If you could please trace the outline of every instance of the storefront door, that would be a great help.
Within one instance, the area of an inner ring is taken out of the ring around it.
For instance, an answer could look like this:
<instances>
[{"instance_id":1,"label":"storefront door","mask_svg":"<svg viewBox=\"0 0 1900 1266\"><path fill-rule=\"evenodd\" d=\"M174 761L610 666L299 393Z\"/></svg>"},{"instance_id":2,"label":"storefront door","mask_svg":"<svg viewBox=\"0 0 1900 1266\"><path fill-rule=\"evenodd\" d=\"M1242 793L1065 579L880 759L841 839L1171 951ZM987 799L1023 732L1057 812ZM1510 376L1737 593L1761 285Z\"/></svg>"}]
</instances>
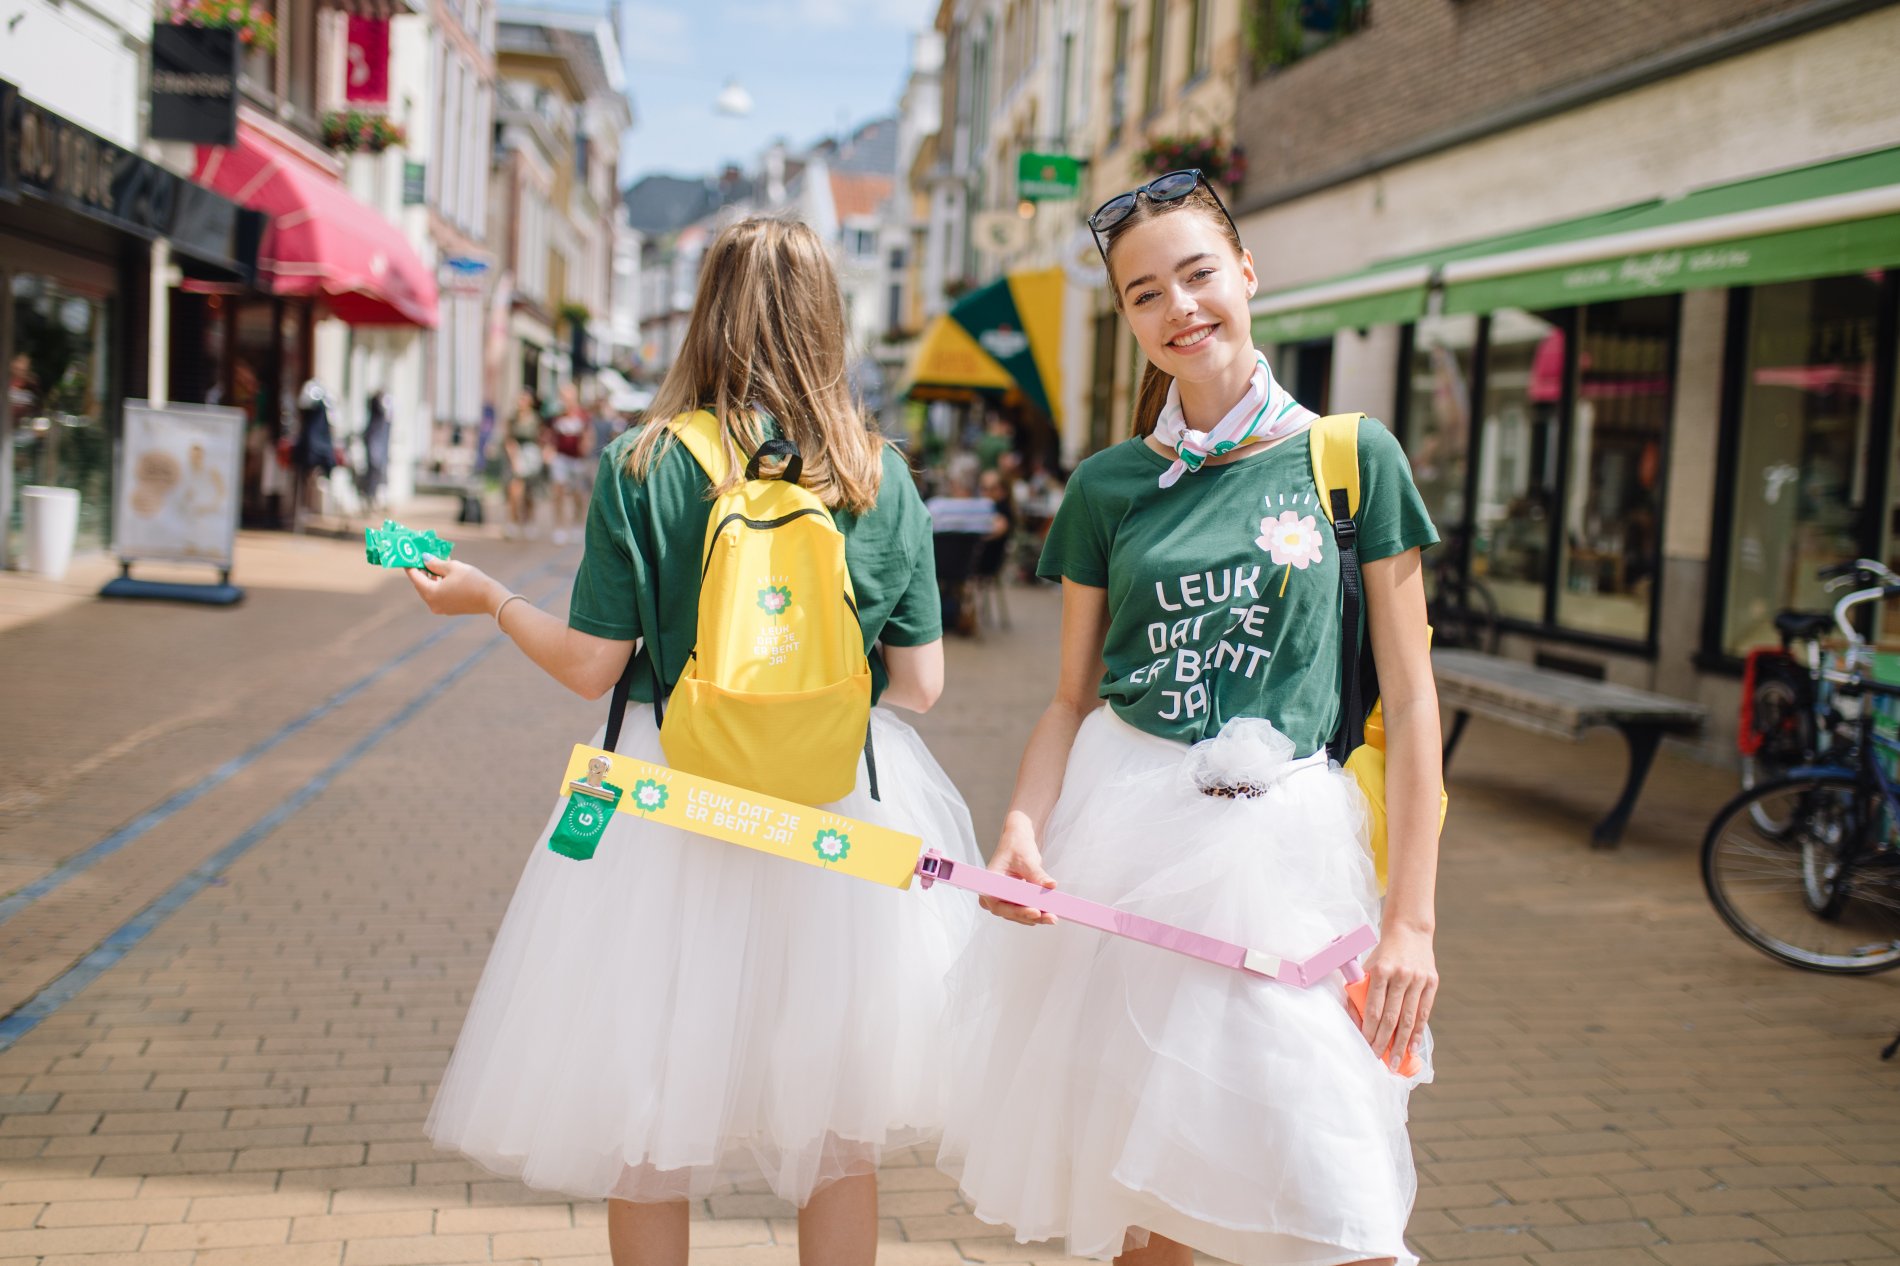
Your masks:
<instances>
[{"instance_id":1,"label":"storefront door","mask_svg":"<svg viewBox=\"0 0 1900 1266\"><path fill-rule=\"evenodd\" d=\"M42 484L77 489L80 496L76 551L98 550L109 544L113 454L111 304L106 292L68 276L22 270L5 273L6 445L7 462L5 563L13 566L21 550L22 489Z\"/></svg>"}]
</instances>

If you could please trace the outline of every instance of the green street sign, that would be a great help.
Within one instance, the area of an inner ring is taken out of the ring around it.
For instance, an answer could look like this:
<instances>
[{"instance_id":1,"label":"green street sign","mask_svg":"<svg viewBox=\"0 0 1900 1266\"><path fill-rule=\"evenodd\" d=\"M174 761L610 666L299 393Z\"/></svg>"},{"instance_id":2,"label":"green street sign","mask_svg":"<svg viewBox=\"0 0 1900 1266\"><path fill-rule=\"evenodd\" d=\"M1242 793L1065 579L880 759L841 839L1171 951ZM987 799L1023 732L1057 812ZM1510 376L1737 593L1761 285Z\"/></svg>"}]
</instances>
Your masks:
<instances>
[{"instance_id":1,"label":"green street sign","mask_svg":"<svg viewBox=\"0 0 1900 1266\"><path fill-rule=\"evenodd\" d=\"M1080 163L1076 158L1065 155L1024 152L1018 159L1019 198L1029 201L1070 199L1078 196L1080 179Z\"/></svg>"}]
</instances>

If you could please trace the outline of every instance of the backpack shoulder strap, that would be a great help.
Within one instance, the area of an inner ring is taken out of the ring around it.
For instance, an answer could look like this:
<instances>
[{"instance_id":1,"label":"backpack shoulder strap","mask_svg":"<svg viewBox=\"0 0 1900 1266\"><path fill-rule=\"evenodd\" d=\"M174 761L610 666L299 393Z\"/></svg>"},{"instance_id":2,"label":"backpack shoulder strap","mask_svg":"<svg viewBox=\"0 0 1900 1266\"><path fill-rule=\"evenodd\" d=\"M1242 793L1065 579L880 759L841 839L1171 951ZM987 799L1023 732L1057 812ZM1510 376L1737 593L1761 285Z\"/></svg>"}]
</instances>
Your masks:
<instances>
[{"instance_id":1,"label":"backpack shoulder strap","mask_svg":"<svg viewBox=\"0 0 1900 1266\"><path fill-rule=\"evenodd\" d=\"M1333 759L1342 763L1364 740L1364 725L1367 712L1361 658L1360 633L1365 592L1357 551L1357 527L1354 517L1360 505L1360 476L1357 445L1358 432L1363 413L1330 414L1315 421L1310 428L1310 450L1315 482L1334 532L1339 555L1342 593L1340 655L1341 719L1330 748Z\"/></svg>"},{"instance_id":2,"label":"backpack shoulder strap","mask_svg":"<svg viewBox=\"0 0 1900 1266\"><path fill-rule=\"evenodd\" d=\"M679 415L667 423L675 438L684 446L715 486L724 479L728 466L725 450L723 426L711 411L700 410L693 413ZM611 694L608 720L603 739L604 749L616 750L638 658L637 650L632 652ZM652 682L653 704L657 720L663 720L668 694L661 666L662 661L656 629L647 631L644 637L647 663Z\"/></svg>"},{"instance_id":3,"label":"backpack shoulder strap","mask_svg":"<svg viewBox=\"0 0 1900 1266\"><path fill-rule=\"evenodd\" d=\"M688 451L715 486L723 482L729 470L723 426L714 414L705 409L693 413L680 415L667 424L675 437Z\"/></svg>"},{"instance_id":4,"label":"backpack shoulder strap","mask_svg":"<svg viewBox=\"0 0 1900 1266\"><path fill-rule=\"evenodd\" d=\"M1360 501L1360 477L1357 448L1358 430L1365 413L1340 413L1323 417L1312 423L1310 446L1315 485L1323 497L1330 501L1330 492L1336 488L1346 493L1348 516L1356 515Z\"/></svg>"}]
</instances>

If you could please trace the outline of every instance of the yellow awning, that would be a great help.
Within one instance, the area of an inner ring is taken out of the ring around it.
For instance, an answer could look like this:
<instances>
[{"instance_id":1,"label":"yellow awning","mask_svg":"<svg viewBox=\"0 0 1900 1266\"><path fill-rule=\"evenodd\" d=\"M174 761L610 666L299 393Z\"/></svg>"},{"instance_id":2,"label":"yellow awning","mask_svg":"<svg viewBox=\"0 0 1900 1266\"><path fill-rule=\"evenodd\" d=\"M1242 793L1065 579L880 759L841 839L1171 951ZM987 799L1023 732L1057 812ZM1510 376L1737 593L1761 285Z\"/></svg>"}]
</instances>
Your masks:
<instances>
[{"instance_id":1,"label":"yellow awning","mask_svg":"<svg viewBox=\"0 0 1900 1266\"><path fill-rule=\"evenodd\" d=\"M986 352L964 328L946 313L933 317L906 372L904 390L906 394L918 388L945 388L1002 391L1015 386L1015 381L996 359Z\"/></svg>"}]
</instances>

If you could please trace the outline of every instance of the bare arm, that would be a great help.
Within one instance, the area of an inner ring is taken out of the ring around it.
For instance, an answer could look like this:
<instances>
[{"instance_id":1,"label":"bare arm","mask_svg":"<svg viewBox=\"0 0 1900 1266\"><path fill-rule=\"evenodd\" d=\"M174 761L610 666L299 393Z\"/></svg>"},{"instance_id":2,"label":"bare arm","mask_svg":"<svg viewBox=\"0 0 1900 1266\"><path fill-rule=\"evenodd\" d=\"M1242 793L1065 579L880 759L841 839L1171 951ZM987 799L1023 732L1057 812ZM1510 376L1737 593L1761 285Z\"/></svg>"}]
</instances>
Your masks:
<instances>
[{"instance_id":1,"label":"bare arm","mask_svg":"<svg viewBox=\"0 0 1900 1266\"><path fill-rule=\"evenodd\" d=\"M1388 883L1380 944L1366 964L1371 978L1363 1027L1375 1050L1385 1050L1397 1035L1401 1050L1413 1050L1432 1009L1438 984L1433 947L1442 757L1439 710L1431 664L1420 552L1416 549L1365 565L1369 631L1378 675L1387 737Z\"/></svg>"},{"instance_id":2,"label":"bare arm","mask_svg":"<svg viewBox=\"0 0 1900 1266\"><path fill-rule=\"evenodd\" d=\"M945 678L943 645L940 639L924 645L911 647L883 646L882 652L889 679L879 702L918 713L927 712L941 696Z\"/></svg>"},{"instance_id":3,"label":"bare arm","mask_svg":"<svg viewBox=\"0 0 1900 1266\"><path fill-rule=\"evenodd\" d=\"M1099 706L1098 687L1104 670L1103 651L1108 623L1106 590L1064 579L1060 666L1056 692L1033 730L1020 764L1016 785L990 869L1052 887L1056 882L1042 871L1039 839L1060 794L1066 765L1079 728L1090 712ZM1054 923L1053 915L987 898L981 899L985 910L1024 924Z\"/></svg>"},{"instance_id":4,"label":"bare arm","mask_svg":"<svg viewBox=\"0 0 1900 1266\"><path fill-rule=\"evenodd\" d=\"M537 665L564 686L589 700L604 696L618 680L634 644L630 641L604 639L570 628L562 619L540 610L525 600L509 603L499 622L502 629ZM429 559L427 573L413 569L406 573L430 611L442 615L492 615L509 595L505 587L473 566L452 560Z\"/></svg>"}]
</instances>

